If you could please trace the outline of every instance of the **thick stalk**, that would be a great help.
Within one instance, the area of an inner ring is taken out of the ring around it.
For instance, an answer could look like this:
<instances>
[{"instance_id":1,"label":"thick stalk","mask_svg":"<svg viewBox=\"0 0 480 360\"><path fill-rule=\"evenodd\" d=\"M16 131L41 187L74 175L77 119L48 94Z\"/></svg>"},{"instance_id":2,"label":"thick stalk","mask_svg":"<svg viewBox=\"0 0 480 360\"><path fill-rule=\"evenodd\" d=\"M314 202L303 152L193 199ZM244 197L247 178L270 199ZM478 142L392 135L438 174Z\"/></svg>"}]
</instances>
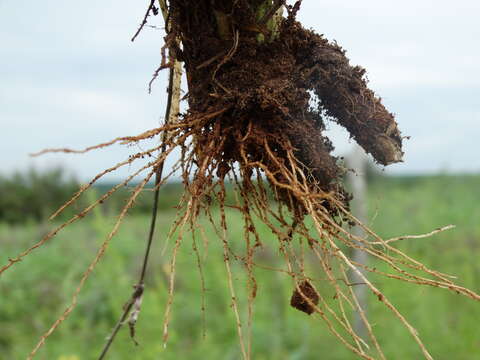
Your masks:
<instances>
[{"instance_id":1,"label":"thick stalk","mask_svg":"<svg viewBox=\"0 0 480 360\"><path fill-rule=\"evenodd\" d=\"M251 8L255 9L255 15L251 20L246 27L249 31L258 32L257 39L260 42L264 42L267 36L269 41L273 41L278 36L283 12L283 1L279 0L266 0L258 5L258 0L252 0L249 2ZM232 30L236 21L231 15L224 11L214 8L212 10L216 21L217 31L220 38L225 40L231 38L233 35Z\"/></svg>"}]
</instances>

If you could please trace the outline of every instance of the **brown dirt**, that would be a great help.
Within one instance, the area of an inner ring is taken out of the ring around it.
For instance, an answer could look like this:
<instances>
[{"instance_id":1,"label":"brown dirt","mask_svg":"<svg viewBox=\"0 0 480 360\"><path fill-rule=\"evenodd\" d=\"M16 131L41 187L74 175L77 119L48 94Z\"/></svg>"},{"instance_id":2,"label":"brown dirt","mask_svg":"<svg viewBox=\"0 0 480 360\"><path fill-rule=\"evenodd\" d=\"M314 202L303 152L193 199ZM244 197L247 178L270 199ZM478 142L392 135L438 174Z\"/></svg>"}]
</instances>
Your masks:
<instances>
[{"instance_id":1,"label":"brown dirt","mask_svg":"<svg viewBox=\"0 0 480 360\"><path fill-rule=\"evenodd\" d=\"M292 168L292 160L288 154L293 154L295 164L301 171L295 170L296 176L308 178L309 192L329 193L346 205L351 197L344 191L340 180L345 170L331 153L334 148L329 139L322 134L325 129L325 114L347 128L353 138L382 165L396 160L401 148L401 138L393 117L367 87L362 68L351 66L343 50L312 31L306 30L291 16L283 21L279 35L274 41L258 42L259 33L265 36L265 28L251 22L255 17L250 1L240 0L233 5L231 1L203 1L171 0L172 32L166 39L173 48L172 38L180 38L184 48L174 48L175 55L185 63L189 90L188 96L189 110L184 119L200 117L222 109L222 113L198 125L195 131L197 163L208 162L218 169L213 172L221 177L237 163L244 170L242 175L251 174L251 167L259 168L266 173L280 200L286 203L298 217L305 213L296 196L288 190L289 181L283 168ZM215 10L228 15L232 22L227 35L219 36ZM336 215L335 207L323 199L320 204ZM311 107L311 92L319 97L318 106Z\"/></svg>"},{"instance_id":2,"label":"brown dirt","mask_svg":"<svg viewBox=\"0 0 480 360\"><path fill-rule=\"evenodd\" d=\"M311 303L318 305L319 301L319 295L313 287L308 280L304 280L299 286L300 292L296 287L293 293L291 298L290 305L300 311L304 312L309 315L315 312L315 308Z\"/></svg>"}]
</instances>

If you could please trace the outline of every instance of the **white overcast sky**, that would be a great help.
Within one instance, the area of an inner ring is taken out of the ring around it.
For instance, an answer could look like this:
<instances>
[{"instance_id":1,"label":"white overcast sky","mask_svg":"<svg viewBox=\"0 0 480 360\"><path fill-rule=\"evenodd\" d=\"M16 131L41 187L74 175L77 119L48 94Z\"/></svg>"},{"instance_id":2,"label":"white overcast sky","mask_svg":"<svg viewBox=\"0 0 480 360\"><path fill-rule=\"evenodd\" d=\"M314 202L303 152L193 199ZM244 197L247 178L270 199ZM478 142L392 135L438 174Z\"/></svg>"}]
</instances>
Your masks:
<instances>
[{"instance_id":1,"label":"white overcast sky","mask_svg":"<svg viewBox=\"0 0 480 360\"><path fill-rule=\"evenodd\" d=\"M130 135L155 127L161 122L165 104L165 72L155 84L153 94L147 94L147 84L160 60L163 32L147 27L134 44L129 41L142 18L148 1L118 1L108 0L60 1L0 0L0 175L34 166L41 169L57 165L65 166L84 180L106 167L123 159L134 149L101 150L87 155L48 155L32 159L27 154L49 147L81 148L119 136ZM383 98L389 110L395 113L402 133L412 137L405 145L405 163L392 166L386 171L395 173L479 172L480 104L480 0L403 0L304 0L299 18L303 23L342 45L353 63L367 67L371 87ZM346 154L353 145L338 127L332 126L330 133L336 145L338 154ZM161 25L161 18L151 18L151 25ZM117 176L123 176L133 170L127 169Z\"/></svg>"}]
</instances>

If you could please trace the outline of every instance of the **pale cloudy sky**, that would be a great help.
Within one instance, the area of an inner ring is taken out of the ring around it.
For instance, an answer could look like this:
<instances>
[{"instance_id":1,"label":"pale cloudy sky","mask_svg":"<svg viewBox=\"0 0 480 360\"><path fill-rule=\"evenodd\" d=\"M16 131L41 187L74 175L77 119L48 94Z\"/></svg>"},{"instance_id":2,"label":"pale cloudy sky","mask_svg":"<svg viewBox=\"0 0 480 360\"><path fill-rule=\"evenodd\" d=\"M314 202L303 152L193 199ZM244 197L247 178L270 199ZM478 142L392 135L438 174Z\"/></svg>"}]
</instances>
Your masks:
<instances>
[{"instance_id":1,"label":"pale cloudy sky","mask_svg":"<svg viewBox=\"0 0 480 360\"><path fill-rule=\"evenodd\" d=\"M164 113L165 72L156 83L152 95L147 94L147 83L160 60L163 32L148 27L133 44L130 39L142 18L148 1L87 0L80 2L53 0L38 1L16 0L0 0L0 157L0 174L33 166L43 168L59 164L68 168L84 180L106 167L125 158L133 149L102 150L88 155L47 155L32 160L27 154L49 147L64 147L81 148L119 136L135 134L158 125ZM359 64L367 68L371 86L396 115L403 134L412 137L406 144L405 163L392 166L387 171L393 173L480 172L480 162L478 145L480 134L480 26L478 22L480 2L472 0L445 1L413 0L395 1L381 0L305 0L299 18L304 24L343 46L354 64ZM330 133L340 154L348 152L352 146L344 132L332 125ZM153 25L161 25L161 18L151 19ZM119 176L129 173L133 169L125 169Z\"/></svg>"}]
</instances>

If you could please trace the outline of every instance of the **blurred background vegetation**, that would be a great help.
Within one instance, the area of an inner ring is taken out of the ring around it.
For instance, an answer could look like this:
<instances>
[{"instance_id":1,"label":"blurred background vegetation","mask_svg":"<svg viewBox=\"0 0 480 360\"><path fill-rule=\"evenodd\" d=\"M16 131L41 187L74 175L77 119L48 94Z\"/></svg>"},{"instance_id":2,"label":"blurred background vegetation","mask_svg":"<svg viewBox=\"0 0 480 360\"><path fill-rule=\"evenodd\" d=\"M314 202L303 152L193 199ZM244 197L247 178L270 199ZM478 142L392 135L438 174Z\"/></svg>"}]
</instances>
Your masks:
<instances>
[{"instance_id":1,"label":"blurred background vegetation","mask_svg":"<svg viewBox=\"0 0 480 360\"><path fill-rule=\"evenodd\" d=\"M202 256L206 257L204 272L206 284L206 334L204 338L201 307L202 295L197 263L192 248L192 238L187 236L179 253L176 292L168 347L162 347L162 327L169 275L168 258L173 244L164 244L165 236L175 216L175 207L182 191L182 184L172 183L162 188L156 238L143 306L137 329L137 336L140 346L135 346L124 329L113 346L109 359L240 359L238 340L224 268L222 247L213 230L207 226L208 252L201 246ZM428 239L402 241L398 246L413 257L436 269L458 276L458 283L480 292L480 190L480 175L455 176L451 175L389 177L370 171L368 177L369 225L384 238L407 234L424 233L449 224L455 224L457 228ZM0 277L0 359L24 359L40 336L64 310L83 272L116 219L116 214L130 192L126 188L88 217L61 232L44 246ZM151 188L142 195L81 294L78 306L69 319L59 327L38 355L38 359L79 360L96 359L113 325L117 320L138 276L148 228L152 195ZM306 315L288 306L293 286L286 274L257 268L255 272L258 284L253 331L253 359L317 359L340 360L356 358L331 336L321 320ZM81 198L79 203L52 222L47 221L48 216L78 188L79 183L59 168L45 173L31 171L0 178L0 260L2 264L38 240L61 221L72 215L112 185L103 182ZM373 276L373 281L389 296L419 332L435 359L475 360L480 352L480 306L472 301L440 289L421 287ZM385 309L375 296L369 298L369 315L388 359L421 359L421 353L408 333ZM277 244L268 229L259 224L264 247L255 260L265 266L282 267ZM230 229L229 238L241 251L243 222L232 209L228 214ZM241 264L235 263L233 270L238 291L244 288L247 280ZM311 271L318 276L317 285L325 297L330 297L312 258Z\"/></svg>"}]
</instances>

